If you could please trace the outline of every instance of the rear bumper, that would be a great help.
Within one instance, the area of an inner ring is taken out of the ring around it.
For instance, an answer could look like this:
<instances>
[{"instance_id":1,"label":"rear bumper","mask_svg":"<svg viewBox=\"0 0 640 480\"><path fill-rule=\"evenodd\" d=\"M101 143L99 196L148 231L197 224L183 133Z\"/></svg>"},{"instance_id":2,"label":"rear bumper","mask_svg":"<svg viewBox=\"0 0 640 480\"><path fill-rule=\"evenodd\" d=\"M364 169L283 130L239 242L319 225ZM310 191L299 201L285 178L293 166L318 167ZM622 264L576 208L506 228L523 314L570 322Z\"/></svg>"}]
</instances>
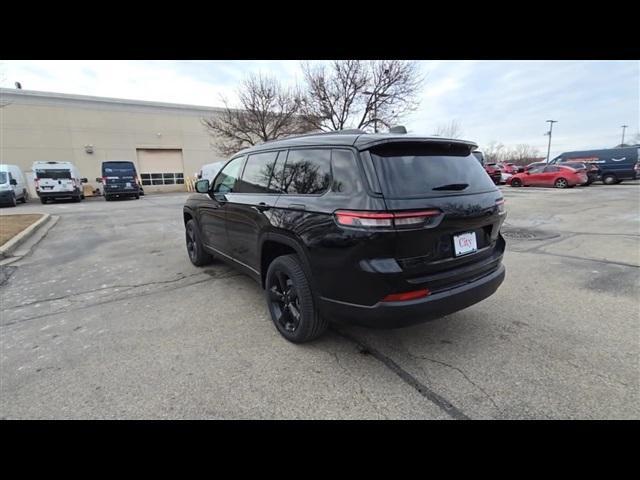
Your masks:
<instances>
[{"instance_id":1,"label":"rear bumper","mask_svg":"<svg viewBox=\"0 0 640 480\"><path fill-rule=\"evenodd\" d=\"M55 199L58 198L62 199L67 198L67 199L75 197L80 192L77 190L73 190L75 191L60 192L36 191L39 198Z\"/></svg>"},{"instance_id":2,"label":"rear bumper","mask_svg":"<svg viewBox=\"0 0 640 480\"><path fill-rule=\"evenodd\" d=\"M358 305L324 298L320 298L320 311L330 319L352 324L374 328L394 328L403 327L436 319L458 311L480 302L494 293L504 280L505 276L505 267L501 263L495 270L481 277L459 286L432 294L424 298L402 302L380 302L372 306Z\"/></svg>"}]
</instances>

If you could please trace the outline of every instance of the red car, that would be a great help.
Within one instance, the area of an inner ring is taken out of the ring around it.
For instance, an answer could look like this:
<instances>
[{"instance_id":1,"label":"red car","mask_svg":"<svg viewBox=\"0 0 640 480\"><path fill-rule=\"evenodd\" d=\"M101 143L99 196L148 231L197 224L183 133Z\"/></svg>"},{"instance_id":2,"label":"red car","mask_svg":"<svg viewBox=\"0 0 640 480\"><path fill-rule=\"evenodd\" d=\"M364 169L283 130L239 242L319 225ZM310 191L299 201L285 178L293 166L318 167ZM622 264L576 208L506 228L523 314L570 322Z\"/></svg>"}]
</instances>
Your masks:
<instances>
[{"instance_id":1,"label":"red car","mask_svg":"<svg viewBox=\"0 0 640 480\"><path fill-rule=\"evenodd\" d=\"M531 186L565 188L569 188L586 183L588 179L585 172L580 172L568 166L543 165L534 167L524 172L513 175L508 182L512 187Z\"/></svg>"},{"instance_id":2,"label":"red car","mask_svg":"<svg viewBox=\"0 0 640 480\"><path fill-rule=\"evenodd\" d=\"M494 183L494 184L499 185L501 181L502 173L495 163L490 163L492 164L485 164L484 166L485 170L490 177Z\"/></svg>"},{"instance_id":3,"label":"red car","mask_svg":"<svg viewBox=\"0 0 640 480\"><path fill-rule=\"evenodd\" d=\"M515 164L511 163L498 163L497 165L502 171L503 172L509 174L514 174L518 173L518 168Z\"/></svg>"}]
</instances>

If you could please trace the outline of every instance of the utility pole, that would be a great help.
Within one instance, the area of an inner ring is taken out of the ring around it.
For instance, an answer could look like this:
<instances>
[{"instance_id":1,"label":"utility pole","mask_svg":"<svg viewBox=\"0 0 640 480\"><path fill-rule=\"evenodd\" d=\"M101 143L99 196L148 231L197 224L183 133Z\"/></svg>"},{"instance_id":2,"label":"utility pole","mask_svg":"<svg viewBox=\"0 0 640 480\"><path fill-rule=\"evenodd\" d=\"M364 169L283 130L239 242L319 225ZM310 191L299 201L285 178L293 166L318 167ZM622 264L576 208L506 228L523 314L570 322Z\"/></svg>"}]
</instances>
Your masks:
<instances>
[{"instance_id":1,"label":"utility pole","mask_svg":"<svg viewBox=\"0 0 640 480\"><path fill-rule=\"evenodd\" d=\"M553 120L548 120L545 122L550 123L550 129L545 135L549 136L548 149L546 161L547 164L549 162L550 150L552 134L553 123L557 123L557 121Z\"/></svg>"},{"instance_id":2,"label":"utility pole","mask_svg":"<svg viewBox=\"0 0 640 480\"><path fill-rule=\"evenodd\" d=\"M628 126L629 125L622 125L622 135L621 146L625 144L624 143L625 131Z\"/></svg>"}]
</instances>

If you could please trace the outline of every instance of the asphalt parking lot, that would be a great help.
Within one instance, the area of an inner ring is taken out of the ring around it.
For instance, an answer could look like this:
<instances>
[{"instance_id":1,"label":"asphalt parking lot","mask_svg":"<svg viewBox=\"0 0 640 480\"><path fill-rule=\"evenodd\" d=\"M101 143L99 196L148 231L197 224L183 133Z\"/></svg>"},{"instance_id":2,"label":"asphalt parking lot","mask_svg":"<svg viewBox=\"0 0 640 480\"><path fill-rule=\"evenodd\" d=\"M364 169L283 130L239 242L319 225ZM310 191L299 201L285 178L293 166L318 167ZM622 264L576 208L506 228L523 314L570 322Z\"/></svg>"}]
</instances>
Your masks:
<instances>
[{"instance_id":1,"label":"asphalt parking lot","mask_svg":"<svg viewBox=\"0 0 640 480\"><path fill-rule=\"evenodd\" d=\"M148 195L139 200L106 202L99 197L79 203L30 204L0 209L0 214L43 212L61 217L30 254L6 267L0 291L2 310L0 332L1 418L188 419L640 419L640 181L611 186L595 185L567 190L503 187L509 213L505 225L507 279L494 296L468 309L432 322L400 330L371 330L340 326L312 344L294 345L284 340L272 325L260 286L219 261L201 270L191 265L186 254L181 208L188 194Z\"/></svg>"}]
</instances>

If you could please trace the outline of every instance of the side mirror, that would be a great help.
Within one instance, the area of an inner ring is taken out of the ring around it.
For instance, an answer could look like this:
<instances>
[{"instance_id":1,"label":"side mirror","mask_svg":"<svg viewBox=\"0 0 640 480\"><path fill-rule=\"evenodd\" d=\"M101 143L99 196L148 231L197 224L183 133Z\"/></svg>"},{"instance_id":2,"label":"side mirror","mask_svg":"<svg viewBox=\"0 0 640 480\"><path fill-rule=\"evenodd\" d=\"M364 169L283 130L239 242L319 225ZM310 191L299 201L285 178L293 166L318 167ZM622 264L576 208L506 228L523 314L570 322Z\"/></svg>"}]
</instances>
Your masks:
<instances>
[{"instance_id":1,"label":"side mirror","mask_svg":"<svg viewBox=\"0 0 640 480\"><path fill-rule=\"evenodd\" d=\"M81 181L81 183L88 183L88 179L86 178L82 178Z\"/></svg>"},{"instance_id":2,"label":"side mirror","mask_svg":"<svg viewBox=\"0 0 640 480\"><path fill-rule=\"evenodd\" d=\"M12 178L10 181L10 185L17 186L17 180Z\"/></svg>"},{"instance_id":3,"label":"side mirror","mask_svg":"<svg viewBox=\"0 0 640 480\"><path fill-rule=\"evenodd\" d=\"M195 188L198 193L202 193L204 194L209 193L210 186L209 181L208 179L201 179L203 180L198 180L195 184Z\"/></svg>"},{"instance_id":4,"label":"side mirror","mask_svg":"<svg viewBox=\"0 0 640 480\"><path fill-rule=\"evenodd\" d=\"M101 177L97 177L96 180L97 183L102 183L102 179Z\"/></svg>"}]
</instances>

